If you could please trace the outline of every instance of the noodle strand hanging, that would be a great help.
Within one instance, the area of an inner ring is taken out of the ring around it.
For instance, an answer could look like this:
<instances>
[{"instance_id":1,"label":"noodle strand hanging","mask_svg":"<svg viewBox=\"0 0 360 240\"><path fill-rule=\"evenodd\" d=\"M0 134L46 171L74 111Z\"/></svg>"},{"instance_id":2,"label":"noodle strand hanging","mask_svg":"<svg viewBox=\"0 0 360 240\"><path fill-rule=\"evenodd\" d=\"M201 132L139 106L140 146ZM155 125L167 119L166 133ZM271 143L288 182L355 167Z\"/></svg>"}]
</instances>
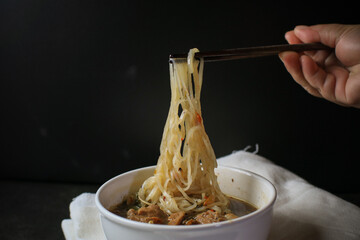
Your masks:
<instances>
[{"instance_id":1,"label":"noodle strand hanging","mask_svg":"<svg viewBox=\"0 0 360 240\"><path fill-rule=\"evenodd\" d=\"M201 112L200 97L202 82L204 62L194 58L194 54L199 51L196 49L190 49L187 60L181 59L173 59L170 64L171 103L160 146L160 154L154 175L146 180L143 184L138 193L139 198L143 205L147 205L156 204L164 211L169 214L181 211L191 211L200 212L211 209L221 212L228 208L229 201L225 195L220 190L214 170L217 166L216 158L209 139L205 131Z\"/></svg>"}]
</instances>

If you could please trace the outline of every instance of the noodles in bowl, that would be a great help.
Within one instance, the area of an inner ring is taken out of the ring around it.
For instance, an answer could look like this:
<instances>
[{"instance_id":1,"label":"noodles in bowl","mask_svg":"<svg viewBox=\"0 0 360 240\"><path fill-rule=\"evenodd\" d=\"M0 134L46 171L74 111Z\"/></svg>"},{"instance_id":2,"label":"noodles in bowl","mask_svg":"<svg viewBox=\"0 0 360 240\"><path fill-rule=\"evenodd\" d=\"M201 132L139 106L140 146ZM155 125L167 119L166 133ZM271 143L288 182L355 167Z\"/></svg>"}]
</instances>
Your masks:
<instances>
[{"instance_id":1,"label":"noodles in bowl","mask_svg":"<svg viewBox=\"0 0 360 240\"><path fill-rule=\"evenodd\" d=\"M242 199L247 202L252 203L258 207L256 211L241 217L232 220L219 222L211 224L183 225L176 225L150 224L131 220L117 215L109 211L111 207L125 200L129 195L138 191L144 181L153 175L155 167L149 167L133 170L114 177L102 185L98 190L96 194L95 201L96 205L100 212L101 222L107 240L129 239L134 240L166 240L170 239L175 240L186 240L205 239L209 240L228 239L236 240L239 239L263 240L267 239L271 223L273 206L276 198L276 191L273 185L269 181L262 177L248 171L229 167L218 166L215 171L221 191L226 195L232 196L238 199Z\"/></svg>"},{"instance_id":2,"label":"noodles in bowl","mask_svg":"<svg viewBox=\"0 0 360 240\"><path fill-rule=\"evenodd\" d=\"M168 234L172 234L172 239L194 239L205 236L209 239L217 239L221 236L228 236L232 238L239 235L237 227L243 226L245 229L241 232L243 236L249 236L253 239L265 239L269 228L276 192L273 186L267 180L249 173L237 170L218 168L215 155L209 139L205 131L201 110L200 97L204 64L202 59L195 59L194 55L197 49L191 49L187 59L171 59L170 65L171 103L160 146L160 154L156 167L136 170L120 175L104 184L98 191L96 195L96 203L101 213L103 227L108 239L116 239L119 234L126 233L132 239L168 239ZM246 216L238 217L232 211L228 195L255 205L259 209L253 208ZM221 229L226 229L227 233L214 233L210 226L215 225ZM119 204L128 205L124 215L117 213ZM252 226L260 219L259 226L264 228L260 231ZM190 226L164 226L161 224L178 225L192 225ZM182 232L182 228L188 228L190 232Z\"/></svg>"}]
</instances>

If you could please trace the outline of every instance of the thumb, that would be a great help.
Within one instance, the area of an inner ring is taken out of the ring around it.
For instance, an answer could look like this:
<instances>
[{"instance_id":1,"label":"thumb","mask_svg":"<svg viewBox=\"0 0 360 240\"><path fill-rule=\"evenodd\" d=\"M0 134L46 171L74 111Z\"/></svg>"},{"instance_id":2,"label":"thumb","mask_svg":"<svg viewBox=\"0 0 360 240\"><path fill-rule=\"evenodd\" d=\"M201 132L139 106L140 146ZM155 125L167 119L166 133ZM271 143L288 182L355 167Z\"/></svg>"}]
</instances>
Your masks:
<instances>
[{"instance_id":1,"label":"thumb","mask_svg":"<svg viewBox=\"0 0 360 240\"><path fill-rule=\"evenodd\" d=\"M294 33L299 39L305 43L318 42L320 42L330 47L335 48L342 36L347 30L348 26L344 25L336 24L318 24L320 25L306 26L299 26L295 27L294 32Z\"/></svg>"},{"instance_id":2,"label":"thumb","mask_svg":"<svg viewBox=\"0 0 360 240\"><path fill-rule=\"evenodd\" d=\"M303 42L307 43L316 42L320 42L330 47L335 48L335 52L336 56L344 66L349 67L357 65L360 63L360 25L352 25L330 24L319 24L321 25L305 26L297 26L294 30L294 34Z\"/></svg>"}]
</instances>

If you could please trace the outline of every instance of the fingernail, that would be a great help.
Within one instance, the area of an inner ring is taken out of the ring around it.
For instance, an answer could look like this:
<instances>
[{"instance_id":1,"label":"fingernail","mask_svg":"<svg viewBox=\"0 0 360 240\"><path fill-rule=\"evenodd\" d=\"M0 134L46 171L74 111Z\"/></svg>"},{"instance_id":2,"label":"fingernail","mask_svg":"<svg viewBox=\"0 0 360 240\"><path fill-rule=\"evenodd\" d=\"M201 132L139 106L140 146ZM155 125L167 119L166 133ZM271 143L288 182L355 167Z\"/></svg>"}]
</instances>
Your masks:
<instances>
[{"instance_id":1,"label":"fingernail","mask_svg":"<svg viewBox=\"0 0 360 240\"><path fill-rule=\"evenodd\" d=\"M282 62L284 62L283 59L283 54L285 53L282 52L278 54L279 57Z\"/></svg>"},{"instance_id":2,"label":"fingernail","mask_svg":"<svg viewBox=\"0 0 360 240\"><path fill-rule=\"evenodd\" d=\"M305 29L309 27L306 25L299 25L294 28L300 30Z\"/></svg>"},{"instance_id":3,"label":"fingernail","mask_svg":"<svg viewBox=\"0 0 360 240\"><path fill-rule=\"evenodd\" d=\"M308 29L308 26L304 25L298 25L300 26L296 26L294 30L295 34L298 35L299 33L300 32L304 30Z\"/></svg>"},{"instance_id":4,"label":"fingernail","mask_svg":"<svg viewBox=\"0 0 360 240\"><path fill-rule=\"evenodd\" d=\"M290 31L289 31L285 33L284 38L289 42L288 36L289 36Z\"/></svg>"}]
</instances>

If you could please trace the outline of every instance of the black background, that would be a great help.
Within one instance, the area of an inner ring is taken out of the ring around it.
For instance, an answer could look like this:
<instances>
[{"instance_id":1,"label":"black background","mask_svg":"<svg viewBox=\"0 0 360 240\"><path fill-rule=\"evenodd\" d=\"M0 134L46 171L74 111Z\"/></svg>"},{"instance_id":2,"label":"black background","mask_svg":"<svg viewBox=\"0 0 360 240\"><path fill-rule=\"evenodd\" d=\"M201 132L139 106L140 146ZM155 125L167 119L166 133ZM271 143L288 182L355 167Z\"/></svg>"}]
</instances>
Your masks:
<instances>
[{"instance_id":1,"label":"black background","mask_svg":"<svg viewBox=\"0 0 360 240\"><path fill-rule=\"evenodd\" d=\"M168 54L186 52L195 46L201 50L211 50L286 43L284 33L299 24L336 23L352 24L359 23L358 10L344 1L339 5L296 3L297 5L252 1L195 1L191 2L165 1L155 3L151 1L4 1L0 3L1 83L1 166L0 175L2 180L22 180L81 183L101 183L118 174L135 168L156 164L159 153L159 147L170 101ZM345 108L311 96L293 81L277 56L260 58L205 64L202 98L202 107L205 126L216 154L220 157L245 147L259 145L259 154L294 172L315 185L336 194L359 192L360 186L356 164L359 159L360 109Z\"/></svg>"}]
</instances>

